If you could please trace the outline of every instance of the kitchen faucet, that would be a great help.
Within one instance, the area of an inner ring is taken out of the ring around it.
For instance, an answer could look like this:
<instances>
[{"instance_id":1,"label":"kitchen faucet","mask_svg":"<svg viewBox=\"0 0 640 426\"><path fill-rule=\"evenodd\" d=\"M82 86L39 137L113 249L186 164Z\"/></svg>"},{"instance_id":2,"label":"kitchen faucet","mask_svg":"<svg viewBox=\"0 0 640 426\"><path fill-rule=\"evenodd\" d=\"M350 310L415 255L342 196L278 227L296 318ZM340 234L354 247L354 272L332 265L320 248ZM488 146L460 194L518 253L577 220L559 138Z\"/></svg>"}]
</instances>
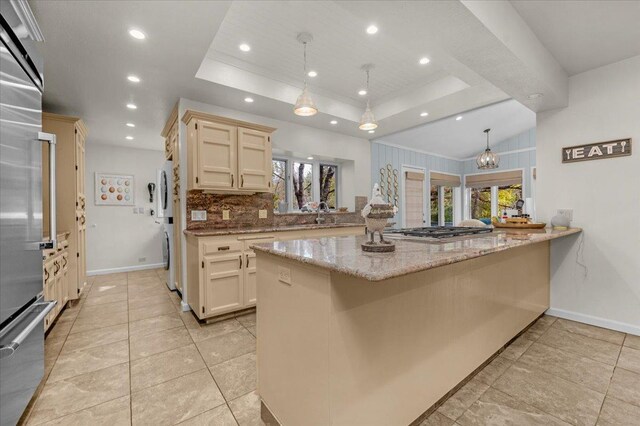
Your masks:
<instances>
[{"instance_id":1,"label":"kitchen faucet","mask_svg":"<svg viewBox=\"0 0 640 426\"><path fill-rule=\"evenodd\" d=\"M323 201L321 201L318 205L317 209L317 213L316 224L320 224L325 222L325 218L321 217L321 211L328 212L329 210L327 203ZM324 205L324 208L321 207Z\"/></svg>"}]
</instances>

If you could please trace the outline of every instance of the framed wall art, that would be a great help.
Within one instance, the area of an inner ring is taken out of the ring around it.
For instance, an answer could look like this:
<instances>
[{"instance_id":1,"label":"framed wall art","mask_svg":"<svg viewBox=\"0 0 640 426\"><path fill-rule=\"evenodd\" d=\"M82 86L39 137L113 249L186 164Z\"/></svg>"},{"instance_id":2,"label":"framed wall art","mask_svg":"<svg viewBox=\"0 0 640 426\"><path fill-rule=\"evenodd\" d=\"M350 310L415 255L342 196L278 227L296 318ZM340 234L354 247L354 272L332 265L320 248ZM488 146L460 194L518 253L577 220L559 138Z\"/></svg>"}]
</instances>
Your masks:
<instances>
[{"instance_id":1,"label":"framed wall art","mask_svg":"<svg viewBox=\"0 0 640 426\"><path fill-rule=\"evenodd\" d=\"M130 175L103 173L95 172L95 205L105 205L134 206L134 176Z\"/></svg>"}]
</instances>

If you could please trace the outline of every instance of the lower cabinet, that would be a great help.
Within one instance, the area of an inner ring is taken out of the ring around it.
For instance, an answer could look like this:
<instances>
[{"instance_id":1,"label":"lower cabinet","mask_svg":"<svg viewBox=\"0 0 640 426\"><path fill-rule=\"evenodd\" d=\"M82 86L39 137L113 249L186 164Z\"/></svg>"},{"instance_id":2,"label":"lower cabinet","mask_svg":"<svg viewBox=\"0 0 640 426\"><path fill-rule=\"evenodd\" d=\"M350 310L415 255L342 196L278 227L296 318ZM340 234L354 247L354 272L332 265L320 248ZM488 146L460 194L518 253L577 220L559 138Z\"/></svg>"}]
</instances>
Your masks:
<instances>
[{"instance_id":1,"label":"lower cabinet","mask_svg":"<svg viewBox=\"0 0 640 426\"><path fill-rule=\"evenodd\" d=\"M66 239L61 239L58 236L58 245L56 249L48 250L44 252L43 263L43 295L45 301L57 301L56 305L45 318L44 323L45 331L49 329L59 314L63 309L69 299L69 264L68 243Z\"/></svg>"},{"instance_id":2,"label":"lower cabinet","mask_svg":"<svg viewBox=\"0 0 640 426\"><path fill-rule=\"evenodd\" d=\"M268 234L246 234L197 237L189 234L186 239L187 249L187 301L199 319L209 318L253 307L257 305L257 285L256 254L250 247L255 244L284 240L364 234L364 225L350 227L276 232Z\"/></svg>"}]
</instances>

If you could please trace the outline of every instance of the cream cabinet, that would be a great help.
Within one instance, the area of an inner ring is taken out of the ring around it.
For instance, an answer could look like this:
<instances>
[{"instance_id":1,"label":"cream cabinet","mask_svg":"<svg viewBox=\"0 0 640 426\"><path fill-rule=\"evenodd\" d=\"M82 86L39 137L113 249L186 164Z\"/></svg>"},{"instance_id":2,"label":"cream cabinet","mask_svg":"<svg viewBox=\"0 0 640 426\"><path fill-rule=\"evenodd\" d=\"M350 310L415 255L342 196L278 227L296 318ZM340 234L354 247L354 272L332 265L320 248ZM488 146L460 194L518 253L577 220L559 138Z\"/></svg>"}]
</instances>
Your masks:
<instances>
[{"instance_id":1,"label":"cream cabinet","mask_svg":"<svg viewBox=\"0 0 640 426\"><path fill-rule=\"evenodd\" d=\"M328 228L262 233L255 233L199 237L187 234L187 296L190 307L201 320L253 307L257 305L257 283L256 256L251 246L255 244L284 240L364 234L364 225L356 225L348 227Z\"/></svg>"},{"instance_id":2,"label":"cream cabinet","mask_svg":"<svg viewBox=\"0 0 640 426\"><path fill-rule=\"evenodd\" d=\"M57 230L70 233L67 239L69 255L67 261L67 287L69 300L77 299L86 284L86 201L85 174L85 144L88 131L80 118L47 113L42 114L42 128L44 132L55 134L57 139L56 150L56 204ZM44 235L48 235L49 231L48 227L49 195L48 147L45 143L43 147L43 228Z\"/></svg>"},{"instance_id":3,"label":"cream cabinet","mask_svg":"<svg viewBox=\"0 0 640 426\"><path fill-rule=\"evenodd\" d=\"M44 323L45 331L49 329L59 314L64 308L69 298L69 288L70 284L69 277L69 258L67 234L57 236L57 248L43 251L43 295L45 301L58 301L53 310L45 317Z\"/></svg>"},{"instance_id":4,"label":"cream cabinet","mask_svg":"<svg viewBox=\"0 0 640 426\"><path fill-rule=\"evenodd\" d=\"M269 127L188 110L182 118L187 127L187 160L188 190L194 189L221 192L245 192L250 193L271 191L271 159L272 155L271 136L275 129Z\"/></svg>"}]
</instances>

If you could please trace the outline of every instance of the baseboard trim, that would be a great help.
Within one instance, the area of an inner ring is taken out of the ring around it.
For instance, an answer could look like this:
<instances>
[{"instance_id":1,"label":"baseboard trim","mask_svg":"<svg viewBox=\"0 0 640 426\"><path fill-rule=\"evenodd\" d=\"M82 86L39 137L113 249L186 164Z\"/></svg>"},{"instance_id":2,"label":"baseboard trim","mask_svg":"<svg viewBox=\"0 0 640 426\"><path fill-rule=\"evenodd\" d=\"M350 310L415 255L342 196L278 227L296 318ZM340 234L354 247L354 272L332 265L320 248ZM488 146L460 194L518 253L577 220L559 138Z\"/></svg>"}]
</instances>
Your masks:
<instances>
[{"instance_id":1,"label":"baseboard trim","mask_svg":"<svg viewBox=\"0 0 640 426\"><path fill-rule=\"evenodd\" d=\"M640 326L634 325L613 320L606 319L576 312L553 308L549 308L545 313L554 316L579 322L591 325L613 330L640 336Z\"/></svg>"},{"instance_id":2,"label":"baseboard trim","mask_svg":"<svg viewBox=\"0 0 640 426\"><path fill-rule=\"evenodd\" d=\"M151 269L155 269L164 267L164 263L159 263L155 264L139 265L123 267L97 270L87 271L88 276L102 275L114 273L127 272L137 271Z\"/></svg>"}]
</instances>

